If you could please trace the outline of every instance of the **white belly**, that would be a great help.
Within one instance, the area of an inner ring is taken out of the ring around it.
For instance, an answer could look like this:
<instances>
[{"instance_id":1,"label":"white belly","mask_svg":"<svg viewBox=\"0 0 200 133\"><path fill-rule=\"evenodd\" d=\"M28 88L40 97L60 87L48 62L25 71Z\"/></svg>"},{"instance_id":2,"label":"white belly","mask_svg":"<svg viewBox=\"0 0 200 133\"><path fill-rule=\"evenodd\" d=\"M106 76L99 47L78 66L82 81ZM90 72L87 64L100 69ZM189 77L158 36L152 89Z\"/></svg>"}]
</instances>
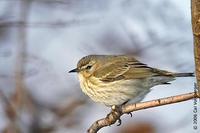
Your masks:
<instances>
[{"instance_id":1,"label":"white belly","mask_svg":"<svg viewBox=\"0 0 200 133\"><path fill-rule=\"evenodd\" d=\"M130 101L136 102L141 101L144 97L149 91L149 87L142 85L141 80L137 79L125 80L116 81L112 82L104 82L97 80L95 81L95 84L93 83L92 83L84 78L80 73L79 75L80 85L82 89L83 92L96 102L102 103L106 105L120 105L126 102L132 100ZM98 83L98 87L97 85L94 85ZM99 84L101 84L100 87Z\"/></svg>"}]
</instances>

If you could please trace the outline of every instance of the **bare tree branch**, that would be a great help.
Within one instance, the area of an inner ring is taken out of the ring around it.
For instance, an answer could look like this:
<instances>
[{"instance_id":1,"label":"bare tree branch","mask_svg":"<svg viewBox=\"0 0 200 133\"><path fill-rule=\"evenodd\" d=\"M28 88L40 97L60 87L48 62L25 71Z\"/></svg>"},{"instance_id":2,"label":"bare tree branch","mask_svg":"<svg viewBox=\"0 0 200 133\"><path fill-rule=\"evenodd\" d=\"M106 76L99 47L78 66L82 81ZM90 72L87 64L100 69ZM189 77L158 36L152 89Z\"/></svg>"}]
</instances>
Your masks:
<instances>
[{"instance_id":1,"label":"bare tree branch","mask_svg":"<svg viewBox=\"0 0 200 133\"><path fill-rule=\"evenodd\" d=\"M197 85L200 86L200 0L191 0L191 7L192 23L193 34L194 44L194 51L195 61L196 75L197 81ZM198 94L200 97L200 87L198 87Z\"/></svg>"},{"instance_id":2,"label":"bare tree branch","mask_svg":"<svg viewBox=\"0 0 200 133\"><path fill-rule=\"evenodd\" d=\"M12 96L11 95L11 99L10 99L16 107L15 108L20 110L24 105L32 105L29 103L32 103L30 95L27 90L24 83L25 63L26 58L27 40L26 42L27 36L27 32L25 28L23 27L18 27L17 31L18 31L17 43L16 50L16 59L15 76L15 85L16 89ZM21 1L20 4L20 10L19 17L20 21L27 21L31 4L31 0L27 0L25 1ZM33 111L32 109L31 111Z\"/></svg>"},{"instance_id":3,"label":"bare tree branch","mask_svg":"<svg viewBox=\"0 0 200 133\"><path fill-rule=\"evenodd\" d=\"M98 120L92 124L92 126L88 129L87 133L97 133L97 131L106 126L109 126L113 124L118 120L120 120L120 117L124 114L130 113L137 110L140 110L163 105L175 103L185 101L194 98L198 97L195 92L192 93L184 94L170 97L164 98L159 99L145 102L138 103L126 105L124 105L120 107L116 108L116 110L111 110L111 112L105 118Z\"/></svg>"},{"instance_id":4,"label":"bare tree branch","mask_svg":"<svg viewBox=\"0 0 200 133\"><path fill-rule=\"evenodd\" d=\"M71 100L70 101L68 104L65 104L61 106L61 104L59 107L59 105L55 107L49 109L52 111L58 116L61 118L63 118L70 114L71 113L78 107L81 105L86 103L87 101L85 97L83 98L82 98L78 97L80 98L75 98Z\"/></svg>"},{"instance_id":5,"label":"bare tree branch","mask_svg":"<svg viewBox=\"0 0 200 133\"><path fill-rule=\"evenodd\" d=\"M74 26L81 25L94 24L100 22L100 20L96 19L71 19L73 20L65 21L64 20L62 21L45 22L33 22L17 21L10 21L0 22L0 28L16 27L31 28L60 28Z\"/></svg>"},{"instance_id":6,"label":"bare tree branch","mask_svg":"<svg viewBox=\"0 0 200 133\"><path fill-rule=\"evenodd\" d=\"M26 29L22 27L19 27L17 30L18 32L16 52L16 65L14 73L15 79L15 88L16 88L11 97L7 103L5 109L7 115L10 121L9 122L5 129L2 131L5 133L22 133L19 122L20 121L19 116L20 112L25 105L27 106L28 105L30 107L26 107L31 111L29 112L33 111L32 100L30 96L25 87L24 80L24 66L26 55L25 50L26 52ZM20 4L20 10L19 17L20 21L26 21L28 17L30 5L31 1L29 0L25 1L22 1L18 4Z\"/></svg>"}]
</instances>

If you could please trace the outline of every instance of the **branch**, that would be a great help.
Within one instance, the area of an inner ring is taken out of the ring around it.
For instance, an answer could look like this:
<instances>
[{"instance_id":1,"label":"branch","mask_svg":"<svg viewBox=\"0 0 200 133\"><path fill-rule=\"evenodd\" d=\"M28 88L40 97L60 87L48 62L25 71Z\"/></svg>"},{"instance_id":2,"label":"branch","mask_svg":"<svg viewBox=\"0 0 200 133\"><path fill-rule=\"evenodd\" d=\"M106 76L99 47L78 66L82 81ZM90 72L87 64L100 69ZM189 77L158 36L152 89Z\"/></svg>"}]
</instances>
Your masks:
<instances>
[{"instance_id":1,"label":"branch","mask_svg":"<svg viewBox=\"0 0 200 133\"><path fill-rule=\"evenodd\" d=\"M73 20L66 21L62 21L46 22L33 22L17 21L10 21L0 22L0 28L15 27L32 28L60 28L74 26L86 24L91 24L99 22L99 20L97 19L71 19Z\"/></svg>"},{"instance_id":2,"label":"branch","mask_svg":"<svg viewBox=\"0 0 200 133\"><path fill-rule=\"evenodd\" d=\"M199 11L200 7L200 0L191 0L191 7L192 23L193 36L194 42L194 51L195 61L196 75L197 81L197 85L200 86L200 9ZM200 87L198 87L198 94L200 97Z\"/></svg>"},{"instance_id":3,"label":"branch","mask_svg":"<svg viewBox=\"0 0 200 133\"><path fill-rule=\"evenodd\" d=\"M113 124L118 120L120 120L120 117L124 114L128 114L134 111L139 110L145 109L158 106L162 106L163 105L175 103L185 101L190 99L199 97L194 91L193 93L189 93L175 96L164 98L159 99L145 102L136 103L134 104L124 105L115 110L111 110L111 111L105 118L98 120L92 124L92 126L88 129L87 133L97 133L97 131L106 126L109 126Z\"/></svg>"},{"instance_id":4,"label":"branch","mask_svg":"<svg viewBox=\"0 0 200 133\"><path fill-rule=\"evenodd\" d=\"M15 79L15 90L7 102L6 101L5 110L6 114L9 120L8 124L6 126L2 131L4 133L21 133L22 129L20 129L21 127L21 123L19 124L20 119L18 114L21 113L23 104L28 103L28 95L26 95L26 99L24 98L25 96L24 76L24 67L25 59L26 41L25 39L26 35L26 29L22 27L20 27L16 30L18 31L17 36L16 56L15 61L16 65L14 73ZM20 4L19 19L23 21L27 20L30 2L29 4L29 1L22 1ZM33 110L31 107L29 110Z\"/></svg>"}]
</instances>

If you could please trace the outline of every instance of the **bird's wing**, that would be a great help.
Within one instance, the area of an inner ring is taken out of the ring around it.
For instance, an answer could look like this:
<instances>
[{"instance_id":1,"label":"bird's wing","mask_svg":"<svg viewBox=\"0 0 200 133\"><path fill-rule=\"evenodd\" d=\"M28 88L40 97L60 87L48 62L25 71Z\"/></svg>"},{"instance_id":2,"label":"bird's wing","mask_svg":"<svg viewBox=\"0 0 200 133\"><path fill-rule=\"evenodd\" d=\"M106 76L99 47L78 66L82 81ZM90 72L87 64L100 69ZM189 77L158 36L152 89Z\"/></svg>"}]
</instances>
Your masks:
<instances>
[{"instance_id":1,"label":"bird's wing","mask_svg":"<svg viewBox=\"0 0 200 133\"><path fill-rule=\"evenodd\" d=\"M130 58L122 60L117 60L114 62L103 65L100 69L98 69L94 72L94 76L97 78L98 78L103 81L107 81L109 82L118 80L123 79L133 79L142 78L159 75L163 75L162 74L158 72L154 72L154 68L149 67L145 64L144 64L133 58Z\"/></svg>"}]
</instances>

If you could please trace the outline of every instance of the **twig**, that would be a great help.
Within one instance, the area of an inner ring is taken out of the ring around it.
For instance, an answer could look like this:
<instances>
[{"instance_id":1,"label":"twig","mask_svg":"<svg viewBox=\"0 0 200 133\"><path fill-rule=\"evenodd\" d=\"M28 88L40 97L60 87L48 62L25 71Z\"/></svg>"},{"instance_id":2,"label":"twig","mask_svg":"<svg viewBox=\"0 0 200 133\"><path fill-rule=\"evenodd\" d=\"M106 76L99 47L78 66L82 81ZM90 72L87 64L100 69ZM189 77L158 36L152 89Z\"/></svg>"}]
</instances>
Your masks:
<instances>
[{"instance_id":1,"label":"twig","mask_svg":"<svg viewBox=\"0 0 200 133\"><path fill-rule=\"evenodd\" d=\"M80 98L75 98L71 100L68 103L61 106L57 106L49 109L54 112L58 117L63 118L70 114L78 107L83 104L87 103L87 102L86 98L82 98L78 97Z\"/></svg>"},{"instance_id":2,"label":"twig","mask_svg":"<svg viewBox=\"0 0 200 133\"><path fill-rule=\"evenodd\" d=\"M92 124L92 126L88 129L87 133L97 133L97 131L106 126L109 126L113 124L118 120L120 120L120 117L124 114L130 113L134 111L139 110L145 109L153 107L160 106L168 104L180 102L188 100L194 98L199 97L196 93L192 92L194 93L189 93L175 96L164 98L159 99L145 102L138 103L134 104L124 105L120 107L115 111L111 110L111 112L106 116L108 117L98 120Z\"/></svg>"},{"instance_id":3,"label":"twig","mask_svg":"<svg viewBox=\"0 0 200 133\"><path fill-rule=\"evenodd\" d=\"M16 56L16 65L14 73L15 81L15 90L11 96L6 102L5 109L6 114L9 120L8 124L6 126L2 131L4 133L20 133L23 131L20 127L21 119L19 119L20 115L19 115L21 111L24 104L24 103L28 103L29 96L27 95L25 91L24 78L24 65L25 59L26 53L25 55L26 45L26 39L25 41L26 36L26 32L25 28L21 27L20 27L16 30L18 31L17 38ZM22 22L23 21L27 20L29 8L29 1L23 1L20 3L20 9L19 18ZM29 110L33 110L32 108Z\"/></svg>"}]
</instances>

